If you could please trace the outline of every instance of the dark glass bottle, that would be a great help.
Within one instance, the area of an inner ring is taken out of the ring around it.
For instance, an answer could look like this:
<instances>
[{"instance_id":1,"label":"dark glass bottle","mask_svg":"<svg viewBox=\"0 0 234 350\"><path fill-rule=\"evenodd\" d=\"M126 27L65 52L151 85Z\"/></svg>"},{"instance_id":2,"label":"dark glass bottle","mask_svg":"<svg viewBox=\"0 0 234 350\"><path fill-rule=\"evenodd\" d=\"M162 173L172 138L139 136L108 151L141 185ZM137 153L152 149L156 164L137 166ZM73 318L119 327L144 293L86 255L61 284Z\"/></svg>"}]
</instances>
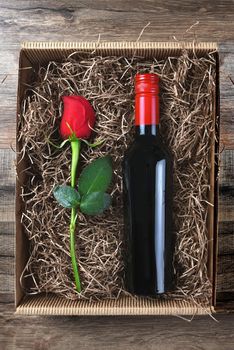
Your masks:
<instances>
[{"instance_id":1,"label":"dark glass bottle","mask_svg":"<svg viewBox=\"0 0 234 350\"><path fill-rule=\"evenodd\" d=\"M174 246L174 239L172 231L172 163L170 155L159 133L159 79L157 74L137 74L135 80L135 90L136 94L135 105L135 127L136 131L135 140L125 154L123 164L124 193L126 246L126 286L129 292L138 295L155 296L173 290L174 286L173 260Z\"/></svg>"}]
</instances>

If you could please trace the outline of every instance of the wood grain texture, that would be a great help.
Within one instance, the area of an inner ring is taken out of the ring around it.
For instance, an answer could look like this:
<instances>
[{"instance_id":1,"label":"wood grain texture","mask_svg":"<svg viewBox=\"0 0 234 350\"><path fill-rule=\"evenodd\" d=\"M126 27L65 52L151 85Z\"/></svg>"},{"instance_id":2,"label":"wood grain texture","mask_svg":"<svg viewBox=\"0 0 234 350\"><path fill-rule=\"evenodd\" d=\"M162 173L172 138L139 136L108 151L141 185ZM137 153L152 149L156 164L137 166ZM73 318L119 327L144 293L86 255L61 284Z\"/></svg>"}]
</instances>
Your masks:
<instances>
[{"instance_id":1,"label":"wood grain texture","mask_svg":"<svg viewBox=\"0 0 234 350\"><path fill-rule=\"evenodd\" d=\"M234 45L220 44L220 71L219 75L220 79L220 110L221 114L220 125L220 136L221 134L220 145L221 149L234 149L234 113L233 109L234 103L234 59L233 61L234 54L232 46ZM233 167L233 161L229 166ZM230 159L233 155L229 154ZM221 158L223 156L221 153Z\"/></svg>"},{"instance_id":2,"label":"wood grain texture","mask_svg":"<svg viewBox=\"0 0 234 350\"><path fill-rule=\"evenodd\" d=\"M200 0L195 2L191 0L185 1L174 1L150 0L144 1L138 0L126 1L120 0L116 1L100 0L96 1L86 0L81 2L76 0L68 1L51 1L42 0L26 1L20 0L16 1L0 0L0 38L1 50L0 71L2 84L0 84L0 93L5 98L0 107L1 117L8 130L0 136L0 147L5 147L14 141L15 118L11 116L15 114L15 100L17 88L17 77L18 57L20 42L33 40L56 41L84 41L97 40L100 34L101 40L121 41L136 40L144 26L150 22L150 26L145 31L142 36L142 40L156 41L171 40L191 40L195 39L209 41L224 41L233 39L234 25L234 1L218 1ZM193 24L200 22L196 26L189 29ZM231 69L231 60L228 60Z\"/></svg>"},{"instance_id":3,"label":"wood grain texture","mask_svg":"<svg viewBox=\"0 0 234 350\"><path fill-rule=\"evenodd\" d=\"M234 158L234 46L233 38L234 28L234 1L190 0L186 1L138 0L117 0L113 1L103 0L63 0L43 0L19 1L0 0L0 120L1 124L0 143L0 302L0 348L4 350L27 349L47 350L80 349L117 349L122 348L127 350L138 349L197 349L228 350L234 348L233 329L234 315L217 315L220 322L216 323L208 317L195 319L191 324L175 318L154 317L136 318L93 318L21 317L13 315L14 279L14 197L15 175L14 165L15 155L11 148L15 144L16 104L20 41L96 41L100 35L102 41L121 41L136 40L144 26L150 21L149 26L142 35L141 40L152 41L182 40L219 41L220 45L220 79L221 139L220 146L222 150L220 172L219 221L218 297L222 300L228 300L234 295L233 234L234 210L233 188ZM190 28L197 20L200 24Z\"/></svg>"},{"instance_id":4,"label":"wood grain texture","mask_svg":"<svg viewBox=\"0 0 234 350\"><path fill-rule=\"evenodd\" d=\"M224 139L220 140L224 145L224 149L221 154L220 165L219 195L219 224L218 247L218 255L217 278L217 297L220 299L223 292L227 292L234 293L234 151L230 149L226 149ZM230 123L233 123L233 119L230 115ZM230 133L227 130L225 137ZM221 102L224 103L224 102L221 96ZM222 115L222 106L221 108L221 117ZM222 130L221 130L221 134L223 137ZM222 124L222 117L221 119L221 126ZM229 112L233 114L233 111Z\"/></svg>"},{"instance_id":5,"label":"wood grain texture","mask_svg":"<svg viewBox=\"0 0 234 350\"><path fill-rule=\"evenodd\" d=\"M45 318L32 316L26 317L14 316L12 304L1 305L0 311L2 315L0 318L0 343L3 350L11 350L20 349L27 350L31 349L44 350L75 350L79 349L86 350L114 350L118 349L131 350L163 350L167 349L174 350L232 350L234 346L234 336L232 329L234 319L234 315L217 315L218 323L208 317L195 317L192 323L180 319L176 317L140 317L136 318L106 317L49 317Z\"/></svg>"},{"instance_id":6,"label":"wood grain texture","mask_svg":"<svg viewBox=\"0 0 234 350\"><path fill-rule=\"evenodd\" d=\"M233 232L231 233L230 234L225 232L225 234L223 234L219 233L219 237L218 252L220 256L223 255L230 255L228 254L234 255L234 236L233 238L234 233Z\"/></svg>"},{"instance_id":7,"label":"wood grain texture","mask_svg":"<svg viewBox=\"0 0 234 350\"><path fill-rule=\"evenodd\" d=\"M233 255L228 254L230 255L224 256L219 256L218 273L217 285L218 287L217 291L220 292L233 292L234 290L233 276L234 270L234 262Z\"/></svg>"},{"instance_id":8,"label":"wood grain texture","mask_svg":"<svg viewBox=\"0 0 234 350\"><path fill-rule=\"evenodd\" d=\"M14 296L14 233L15 229L14 218L14 212L15 174L15 153L10 149L0 149L0 302L12 301ZM3 129L6 127L4 123L2 123Z\"/></svg>"}]
</instances>

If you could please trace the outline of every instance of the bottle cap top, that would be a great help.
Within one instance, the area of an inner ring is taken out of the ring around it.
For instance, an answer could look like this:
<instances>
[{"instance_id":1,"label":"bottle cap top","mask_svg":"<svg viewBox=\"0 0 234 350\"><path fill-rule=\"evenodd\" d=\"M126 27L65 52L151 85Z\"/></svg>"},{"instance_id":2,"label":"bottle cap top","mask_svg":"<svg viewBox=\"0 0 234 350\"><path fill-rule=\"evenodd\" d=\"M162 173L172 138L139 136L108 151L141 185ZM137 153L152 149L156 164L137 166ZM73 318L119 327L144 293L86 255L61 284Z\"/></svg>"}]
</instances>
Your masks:
<instances>
[{"instance_id":1,"label":"bottle cap top","mask_svg":"<svg viewBox=\"0 0 234 350\"><path fill-rule=\"evenodd\" d=\"M159 77L157 74L153 73L145 73L141 74L136 74L135 79L135 92L136 94L141 93L153 93L158 94L159 92Z\"/></svg>"}]
</instances>

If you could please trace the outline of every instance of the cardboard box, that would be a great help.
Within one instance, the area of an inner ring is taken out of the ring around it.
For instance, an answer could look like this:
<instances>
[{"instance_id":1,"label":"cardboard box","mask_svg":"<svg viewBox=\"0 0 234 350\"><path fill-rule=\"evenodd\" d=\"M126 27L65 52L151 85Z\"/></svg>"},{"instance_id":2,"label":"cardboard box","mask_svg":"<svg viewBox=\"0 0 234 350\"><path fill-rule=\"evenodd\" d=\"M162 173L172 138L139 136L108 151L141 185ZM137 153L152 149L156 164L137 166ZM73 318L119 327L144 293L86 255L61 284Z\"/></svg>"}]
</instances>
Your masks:
<instances>
[{"instance_id":1,"label":"cardboard box","mask_svg":"<svg viewBox=\"0 0 234 350\"><path fill-rule=\"evenodd\" d=\"M18 171L19 177L16 182L16 290L15 295L16 313L20 314L47 315L171 315L178 314L182 315L205 314L208 312L214 312L215 301L216 247L217 223L214 214L217 210L217 204L216 197L217 185L215 181L216 177L215 149L217 145L215 141L215 134L213 134L210 161L212 165L210 173L210 189L209 200L215 207L209 206L208 221L208 235L209 242L208 253L209 257L208 265L209 277L213 285L213 294L212 303L209 307L205 306L202 308L188 301L164 300L151 300L143 298L134 298L122 297L117 300L106 300L98 302L91 302L84 300L77 300L73 301L51 294L44 294L32 296L25 296L20 284L20 277L25 266L28 256L28 243L26 235L21 224L21 219L22 203L20 195L20 183L24 183L25 179L25 175L21 172L26 165L18 160ZM20 106L26 85L34 80L33 69L27 69L32 66L36 71L39 65L46 65L50 60L61 61L74 51L93 51L96 47L97 55L125 55L131 57L133 53L147 57L145 58L154 57L160 59L171 55L176 56L180 55L183 47L190 51L194 50L199 57L208 52L217 50L217 43L185 43L183 44L175 42L146 42L130 43L132 42L99 43L97 48L97 43L55 42L56 43L49 42L45 43L39 42L29 42L23 44L20 54L19 63L18 97L17 116L20 114ZM215 112L213 121L216 126L216 114L218 103L218 79L217 81L217 95L215 100L214 98ZM21 147L19 142L16 149L19 151ZM216 53L217 57L217 70L218 68L218 53Z\"/></svg>"}]
</instances>

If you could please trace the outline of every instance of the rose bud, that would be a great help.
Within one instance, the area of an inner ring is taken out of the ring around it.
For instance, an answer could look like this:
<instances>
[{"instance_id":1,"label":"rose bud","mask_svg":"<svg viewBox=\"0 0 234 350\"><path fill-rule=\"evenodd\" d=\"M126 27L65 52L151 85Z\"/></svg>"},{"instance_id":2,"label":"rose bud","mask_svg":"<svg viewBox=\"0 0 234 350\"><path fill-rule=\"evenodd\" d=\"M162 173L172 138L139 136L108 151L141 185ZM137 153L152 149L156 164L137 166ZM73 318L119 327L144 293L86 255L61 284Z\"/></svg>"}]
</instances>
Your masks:
<instances>
[{"instance_id":1,"label":"rose bud","mask_svg":"<svg viewBox=\"0 0 234 350\"><path fill-rule=\"evenodd\" d=\"M62 96L63 103L64 107L60 127L60 133L63 139L66 139L74 133L77 138L82 139L87 139L90 137L95 121L95 113L91 105L88 100L81 96L75 95L69 96Z\"/></svg>"}]
</instances>

